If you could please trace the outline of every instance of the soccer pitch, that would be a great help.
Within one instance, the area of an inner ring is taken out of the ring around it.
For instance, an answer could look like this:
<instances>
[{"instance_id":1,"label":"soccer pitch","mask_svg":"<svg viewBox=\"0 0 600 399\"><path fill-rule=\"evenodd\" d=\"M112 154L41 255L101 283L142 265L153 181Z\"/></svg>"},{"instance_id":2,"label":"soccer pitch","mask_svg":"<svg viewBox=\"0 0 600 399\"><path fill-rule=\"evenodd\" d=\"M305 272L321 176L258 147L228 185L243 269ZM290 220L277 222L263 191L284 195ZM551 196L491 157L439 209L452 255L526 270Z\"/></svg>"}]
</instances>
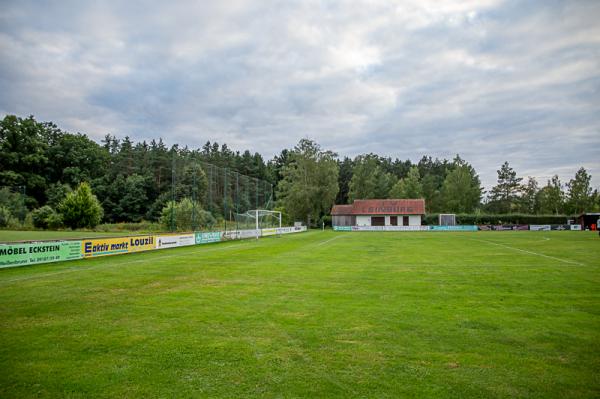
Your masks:
<instances>
[{"instance_id":1,"label":"soccer pitch","mask_svg":"<svg viewBox=\"0 0 600 399\"><path fill-rule=\"evenodd\" d=\"M0 270L0 397L229 397L374 397L454 398L511 397L560 398L599 397L600 391L600 240L595 233L580 232L378 233L314 232L52 264Z\"/></svg>"}]
</instances>

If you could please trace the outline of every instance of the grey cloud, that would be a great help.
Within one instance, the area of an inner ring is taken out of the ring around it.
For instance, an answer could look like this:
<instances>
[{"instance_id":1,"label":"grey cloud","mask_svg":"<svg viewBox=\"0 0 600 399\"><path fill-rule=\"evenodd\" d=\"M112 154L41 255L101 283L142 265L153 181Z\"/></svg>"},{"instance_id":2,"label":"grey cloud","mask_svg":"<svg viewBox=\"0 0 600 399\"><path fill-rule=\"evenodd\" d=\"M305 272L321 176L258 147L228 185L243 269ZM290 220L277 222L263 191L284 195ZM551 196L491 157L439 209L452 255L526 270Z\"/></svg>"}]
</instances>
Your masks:
<instances>
[{"instance_id":1,"label":"grey cloud","mask_svg":"<svg viewBox=\"0 0 600 399\"><path fill-rule=\"evenodd\" d=\"M423 154L451 158L458 152L475 166L487 187L495 182L496 170L505 159L523 176L536 176L542 181L557 172L566 182L582 164L592 173L596 187L600 184L600 71L600 6L597 2L449 1L407 1L395 4L384 1L350 5L343 2L175 2L3 2L0 18L0 113L34 114L40 120L52 120L66 129L85 132L97 139L108 133L142 139L165 137L167 142L199 147L207 140L225 142L232 148L257 151L268 157L308 136L344 156L368 152L417 161Z\"/></svg>"}]
</instances>

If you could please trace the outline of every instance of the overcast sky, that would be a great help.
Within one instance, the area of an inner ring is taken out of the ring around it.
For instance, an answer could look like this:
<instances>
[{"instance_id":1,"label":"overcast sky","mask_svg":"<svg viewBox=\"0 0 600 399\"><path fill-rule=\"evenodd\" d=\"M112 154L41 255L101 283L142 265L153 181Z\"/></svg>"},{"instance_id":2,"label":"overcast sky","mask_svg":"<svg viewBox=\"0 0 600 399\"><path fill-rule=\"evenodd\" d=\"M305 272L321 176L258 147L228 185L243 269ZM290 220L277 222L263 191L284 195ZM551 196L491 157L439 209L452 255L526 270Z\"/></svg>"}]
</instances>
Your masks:
<instances>
[{"instance_id":1,"label":"overcast sky","mask_svg":"<svg viewBox=\"0 0 600 399\"><path fill-rule=\"evenodd\" d=\"M600 186L600 1L456 1L424 0L398 1L200 1L196 2L76 1L1 1L0 6L0 114L34 115L39 121L53 121L65 130L85 133L98 140L108 133L140 140L162 137L169 143L199 147L208 140L227 144L234 149L257 151L268 159L307 136L344 157L367 152L417 161L425 154L451 159L456 152L475 166L487 188L495 183L498 166L506 159L521 176L536 176L542 184L555 173L567 182L582 165L593 175L593 186Z\"/></svg>"}]
</instances>

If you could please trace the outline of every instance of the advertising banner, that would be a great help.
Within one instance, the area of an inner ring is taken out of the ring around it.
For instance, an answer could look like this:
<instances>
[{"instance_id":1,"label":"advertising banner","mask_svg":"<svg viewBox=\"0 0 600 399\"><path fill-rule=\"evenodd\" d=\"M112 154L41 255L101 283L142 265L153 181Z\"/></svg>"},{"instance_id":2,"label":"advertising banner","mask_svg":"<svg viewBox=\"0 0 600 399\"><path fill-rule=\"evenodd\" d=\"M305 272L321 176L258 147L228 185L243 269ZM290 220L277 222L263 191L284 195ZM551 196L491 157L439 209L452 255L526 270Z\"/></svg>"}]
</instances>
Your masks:
<instances>
[{"instance_id":1,"label":"advertising banner","mask_svg":"<svg viewBox=\"0 0 600 399\"><path fill-rule=\"evenodd\" d=\"M551 228L551 230L555 230L559 231L570 230L570 226L568 225L552 225Z\"/></svg>"},{"instance_id":2,"label":"advertising banner","mask_svg":"<svg viewBox=\"0 0 600 399\"><path fill-rule=\"evenodd\" d=\"M278 233L277 229L273 228L266 228L268 229L263 229L261 230L262 236L269 236L274 235Z\"/></svg>"},{"instance_id":3,"label":"advertising banner","mask_svg":"<svg viewBox=\"0 0 600 399\"><path fill-rule=\"evenodd\" d=\"M429 226L352 226L352 231L425 231L429 230Z\"/></svg>"},{"instance_id":4,"label":"advertising banner","mask_svg":"<svg viewBox=\"0 0 600 399\"><path fill-rule=\"evenodd\" d=\"M493 230L498 231L506 231L513 230L513 226L511 225L493 225L492 228Z\"/></svg>"},{"instance_id":5,"label":"advertising banner","mask_svg":"<svg viewBox=\"0 0 600 399\"><path fill-rule=\"evenodd\" d=\"M429 226L430 230L435 231L477 231L478 227L474 225L466 225L444 226L437 226L433 225L435 226Z\"/></svg>"},{"instance_id":6,"label":"advertising banner","mask_svg":"<svg viewBox=\"0 0 600 399\"><path fill-rule=\"evenodd\" d=\"M242 230L228 231L223 233L223 237L226 239L230 240L243 239L252 238L256 238L261 236L261 229L257 230L251 229L253 230Z\"/></svg>"},{"instance_id":7,"label":"advertising banner","mask_svg":"<svg viewBox=\"0 0 600 399\"><path fill-rule=\"evenodd\" d=\"M196 241L194 234L186 234L184 235L164 235L156 237L156 249L160 249L177 247L195 245Z\"/></svg>"},{"instance_id":8,"label":"advertising banner","mask_svg":"<svg viewBox=\"0 0 600 399\"><path fill-rule=\"evenodd\" d=\"M235 240L240 238L240 236L239 231L225 231L227 232L223 232L223 239L230 240Z\"/></svg>"},{"instance_id":9,"label":"advertising banner","mask_svg":"<svg viewBox=\"0 0 600 399\"><path fill-rule=\"evenodd\" d=\"M55 262L82 258L81 247L81 241L56 241L54 242L44 242L16 244L0 244L0 268L29 265L33 264Z\"/></svg>"},{"instance_id":10,"label":"advertising banner","mask_svg":"<svg viewBox=\"0 0 600 399\"><path fill-rule=\"evenodd\" d=\"M582 230L582 226L579 224L574 224L570 225L570 230L575 231L580 231Z\"/></svg>"},{"instance_id":11,"label":"advertising banner","mask_svg":"<svg viewBox=\"0 0 600 399\"><path fill-rule=\"evenodd\" d=\"M551 226L549 225L530 225L529 228L529 230L534 231L549 231L551 230Z\"/></svg>"},{"instance_id":12,"label":"advertising banner","mask_svg":"<svg viewBox=\"0 0 600 399\"><path fill-rule=\"evenodd\" d=\"M84 257L92 257L137 252L146 251L155 249L155 236L135 236L131 237L103 238L88 239L80 241L81 245L81 252Z\"/></svg>"},{"instance_id":13,"label":"advertising banner","mask_svg":"<svg viewBox=\"0 0 600 399\"><path fill-rule=\"evenodd\" d=\"M333 226L333 230L336 231L352 231L352 226Z\"/></svg>"},{"instance_id":14,"label":"advertising banner","mask_svg":"<svg viewBox=\"0 0 600 399\"><path fill-rule=\"evenodd\" d=\"M529 226L527 225L515 225L514 227L513 225L513 230L524 231L529 230Z\"/></svg>"},{"instance_id":15,"label":"advertising banner","mask_svg":"<svg viewBox=\"0 0 600 399\"><path fill-rule=\"evenodd\" d=\"M297 230L293 227L281 227L275 229L277 234L287 234L297 232L295 231L300 231L300 227L298 227L298 230Z\"/></svg>"},{"instance_id":16,"label":"advertising banner","mask_svg":"<svg viewBox=\"0 0 600 399\"><path fill-rule=\"evenodd\" d=\"M243 239L248 238L256 238L261 236L261 229L257 230L251 229L253 230L239 230L239 238Z\"/></svg>"},{"instance_id":17,"label":"advertising banner","mask_svg":"<svg viewBox=\"0 0 600 399\"><path fill-rule=\"evenodd\" d=\"M478 228L479 230L484 231L488 231L492 230L491 226L489 225L479 225Z\"/></svg>"},{"instance_id":18,"label":"advertising banner","mask_svg":"<svg viewBox=\"0 0 600 399\"><path fill-rule=\"evenodd\" d=\"M223 232L197 232L195 235L195 243L198 244L204 244L209 243L220 242L222 237Z\"/></svg>"}]
</instances>

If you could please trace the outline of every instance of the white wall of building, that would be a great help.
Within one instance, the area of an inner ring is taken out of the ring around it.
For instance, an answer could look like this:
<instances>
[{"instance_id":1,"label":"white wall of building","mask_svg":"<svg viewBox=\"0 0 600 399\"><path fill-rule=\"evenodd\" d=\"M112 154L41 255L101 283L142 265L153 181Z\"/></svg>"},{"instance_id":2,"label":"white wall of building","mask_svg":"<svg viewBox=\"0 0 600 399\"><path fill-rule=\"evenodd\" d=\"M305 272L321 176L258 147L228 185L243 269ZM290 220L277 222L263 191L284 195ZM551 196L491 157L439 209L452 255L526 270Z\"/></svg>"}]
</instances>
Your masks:
<instances>
[{"instance_id":1,"label":"white wall of building","mask_svg":"<svg viewBox=\"0 0 600 399\"><path fill-rule=\"evenodd\" d=\"M371 217L369 216L365 216L360 215L356 216L356 225L359 226L371 226Z\"/></svg>"},{"instance_id":2,"label":"white wall of building","mask_svg":"<svg viewBox=\"0 0 600 399\"><path fill-rule=\"evenodd\" d=\"M409 215L409 224L410 226L414 226L421 225L421 215Z\"/></svg>"}]
</instances>

